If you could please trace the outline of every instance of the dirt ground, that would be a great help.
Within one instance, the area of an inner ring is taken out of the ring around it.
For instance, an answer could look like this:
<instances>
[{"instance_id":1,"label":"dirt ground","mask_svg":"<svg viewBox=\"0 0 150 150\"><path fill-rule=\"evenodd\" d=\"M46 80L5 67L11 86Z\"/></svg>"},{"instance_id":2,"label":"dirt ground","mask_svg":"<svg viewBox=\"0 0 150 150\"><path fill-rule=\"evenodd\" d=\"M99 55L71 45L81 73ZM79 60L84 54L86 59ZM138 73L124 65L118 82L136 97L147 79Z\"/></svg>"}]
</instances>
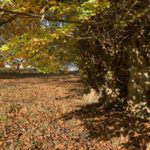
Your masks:
<instances>
[{"instance_id":1,"label":"dirt ground","mask_svg":"<svg viewBox=\"0 0 150 150\"><path fill-rule=\"evenodd\" d=\"M78 75L52 75L30 74L5 74L0 74L0 150L120 150L150 150L150 124L147 120L139 119L129 116L124 112L106 111L102 110L98 104L86 104L86 102L82 100L82 94L84 90L84 87Z\"/></svg>"}]
</instances>

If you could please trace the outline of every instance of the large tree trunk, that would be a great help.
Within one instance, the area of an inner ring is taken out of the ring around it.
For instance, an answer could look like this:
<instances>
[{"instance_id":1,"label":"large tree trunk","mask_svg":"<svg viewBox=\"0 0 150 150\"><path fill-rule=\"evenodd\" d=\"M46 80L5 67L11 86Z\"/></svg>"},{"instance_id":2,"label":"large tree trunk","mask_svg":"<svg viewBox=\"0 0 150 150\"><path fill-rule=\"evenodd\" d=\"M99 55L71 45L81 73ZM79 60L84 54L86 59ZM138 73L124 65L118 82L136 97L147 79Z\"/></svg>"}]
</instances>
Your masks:
<instances>
[{"instance_id":1,"label":"large tree trunk","mask_svg":"<svg viewBox=\"0 0 150 150\"><path fill-rule=\"evenodd\" d=\"M130 61L129 77L128 86L128 109L133 113L136 115L141 116L146 116L146 118L150 117L150 112L149 105L150 99L149 95L150 89L150 72L149 67L142 55L141 55L139 51L136 47L134 48L133 48L131 52L131 56L129 61Z\"/></svg>"}]
</instances>

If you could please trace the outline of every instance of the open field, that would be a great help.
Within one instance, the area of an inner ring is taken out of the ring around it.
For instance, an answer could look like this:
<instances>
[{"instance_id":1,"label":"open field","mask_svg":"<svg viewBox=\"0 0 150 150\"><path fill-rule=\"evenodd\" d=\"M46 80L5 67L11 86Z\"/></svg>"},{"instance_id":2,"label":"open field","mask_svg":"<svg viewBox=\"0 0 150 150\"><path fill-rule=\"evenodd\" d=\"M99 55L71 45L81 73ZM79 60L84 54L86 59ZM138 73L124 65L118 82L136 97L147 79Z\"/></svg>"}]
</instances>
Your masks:
<instances>
[{"instance_id":1,"label":"open field","mask_svg":"<svg viewBox=\"0 0 150 150\"><path fill-rule=\"evenodd\" d=\"M4 74L0 74L0 150L118 150L116 149L125 150L150 150L148 143L150 142L150 123L145 120L130 117L124 112L107 111L101 110L98 104L87 104L82 99L82 94L84 90L84 87L78 75L53 75L31 74Z\"/></svg>"}]
</instances>

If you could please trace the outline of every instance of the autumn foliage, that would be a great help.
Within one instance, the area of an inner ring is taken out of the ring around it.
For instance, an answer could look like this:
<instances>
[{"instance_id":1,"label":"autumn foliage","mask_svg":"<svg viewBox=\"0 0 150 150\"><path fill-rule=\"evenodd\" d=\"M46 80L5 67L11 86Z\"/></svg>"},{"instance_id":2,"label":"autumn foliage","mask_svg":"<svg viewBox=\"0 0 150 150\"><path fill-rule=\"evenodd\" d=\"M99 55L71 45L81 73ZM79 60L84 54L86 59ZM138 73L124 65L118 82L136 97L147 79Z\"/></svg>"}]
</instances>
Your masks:
<instances>
[{"instance_id":1,"label":"autumn foliage","mask_svg":"<svg viewBox=\"0 0 150 150\"><path fill-rule=\"evenodd\" d=\"M40 0L42 1L30 0L25 1L19 0L15 1L11 0L2 0L0 3L0 23L1 41L0 53L1 67L5 64L10 64L15 66L19 63L22 63L24 67L31 66L42 72L59 72L66 63L72 62L76 63L79 67L80 72L87 87L95 89L98 93L102 93L101 96L100 101L104 107L112 108L117 106L122 109L126 109L139 116L149 117L149 111L150 75L150 53L149 49L150 47L149 34L150 29L149 25L150 15L149 0L133 0L128 1L122 0L117 1L107 0L100 1L96 0L80 1L53 1ZM17 60L23 60L22 62L14 61ZM16 68L20 68L18 64Z\"/></svg>"}]
</instances>

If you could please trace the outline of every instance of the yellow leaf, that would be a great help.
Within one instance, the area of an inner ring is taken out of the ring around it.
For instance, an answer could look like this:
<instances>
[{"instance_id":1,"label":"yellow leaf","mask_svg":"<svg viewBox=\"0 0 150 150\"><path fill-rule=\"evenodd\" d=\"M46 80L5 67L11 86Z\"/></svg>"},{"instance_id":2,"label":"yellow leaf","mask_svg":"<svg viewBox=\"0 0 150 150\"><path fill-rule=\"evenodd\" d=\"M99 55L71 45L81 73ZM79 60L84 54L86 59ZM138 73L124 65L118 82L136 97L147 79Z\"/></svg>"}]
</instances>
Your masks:
<instances>
[{"instance_id":1,"label":"yellow leaf","mask_svg":"<svg viewBox=\"0 0 150 150\"><path fill-rule=\"evenodd\" d=\"M40 11L41 15L42 14L45 12L46 8L46 6L44 6Z\"/></svg>"},{"instance_id":2,"label":"yellow leaf","mask_svg":"<svg viewBox=\"0 0 150 150\"><path fill-rule=\"evenodd\" d=\"M49 4L52 5L56 5L57 4L56 0L50 0Z\"/></svg>"},{"instance_id":3,"label":"yellow leaf","mask_svg":"<svg viewBox=\"0 0 150 150\"><path fill-rule=\"evenodd\" d=\"M44 20L45 16L45 13L44 13L41 18L41 21Z\"/></svg>"}]
</instances>

